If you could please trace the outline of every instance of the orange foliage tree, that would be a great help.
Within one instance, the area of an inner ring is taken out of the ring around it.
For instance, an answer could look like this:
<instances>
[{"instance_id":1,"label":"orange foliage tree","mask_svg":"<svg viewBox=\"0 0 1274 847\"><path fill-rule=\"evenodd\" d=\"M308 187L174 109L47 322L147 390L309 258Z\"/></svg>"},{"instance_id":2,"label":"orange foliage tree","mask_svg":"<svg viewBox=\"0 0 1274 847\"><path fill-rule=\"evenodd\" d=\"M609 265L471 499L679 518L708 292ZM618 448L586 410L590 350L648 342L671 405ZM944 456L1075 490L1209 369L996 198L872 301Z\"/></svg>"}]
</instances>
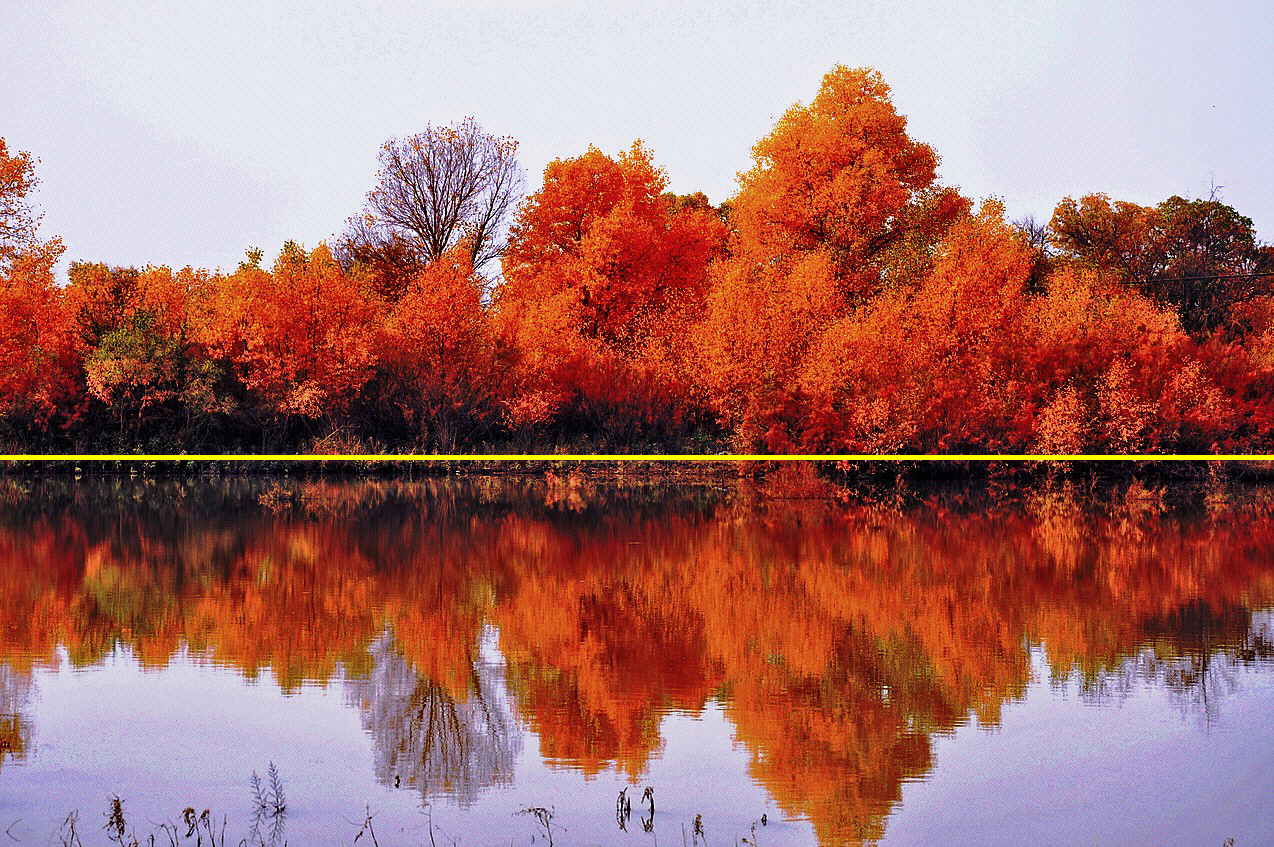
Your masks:
<instances>
[{"instance_id":1,"label":"orange foliage tree","mask_svg":"<svg viewBox=\"0 0 1274 847\"><path fill-rule=\"evenodd\" d=\"M487 282L474 270L469 250L455 248L429 264L413 280L389 312L383 331L381 358L383 371L388 375L387 393L416 433L420 443L431 442L444 449L452 449L458 440L480 436L498 422L501 370L491 317L482 299Z\"/></svg>"},{"instance_id":2,"label":"orange foliage tree","mask_svg":"<svg viewBox=\"0 0 1274 847\"><path fill-rule=\"evenodd\" d=\"M0 270L8 270L17 257L36 243L39 220L30 203L30 195L38 188L39 181L35 174L35 164L30 154L26 152L10 153L6 140L0 137Z\"/></svg>"},{"instance_id":3,"label":"orange foliage tree","mask_svg":"<svg viewBox=\"0 0 1274 847\"><path fill-rule=\"evenodd\" d=\"M931 270L915 290L890 291L831 326L819 339L801 379L810 408L799 435L805 447L856 452L1042 450L1046 452L1080 452L1091 449L1131 452L1184 445L1207 446L1232 415L1217 382L1206 373L1174 314L1108 276L1066 269L1048 276L1043 294L1028 293L1033 261L1033 248L1003 220L1002 207L988 202L979 214L958 222L943 241Z\"/></svg>"},{"instance_id":4,"label":"orange foliage tree","mask_svg":"<svg viewBox=\"0 0 1274 847\"><path fill-rule=\"evenodd\" d=\"M935 188L937 157L933 150L906 135L906 121L891 105L888 87L876 71L838 67L828 73L811 105L794 105L753 151L755 165L740 177L740 191L730 203L734 232L731 257L714 268L706 317L698 331L703 381L720 416L750 444L765 438L768 419L791 405L794 385L810 344L828 325L881 289L893 264L909 275L915 260L968 204L954 191Z\"/></svg>"},{"instance_id":5,"label":"orange foliage tree","mask_svg":"<svg viewBox=\"0 0 1274 847\"><path fill-rule=\"evenodd\" d=\"M811 446L836 446L850 451L887 452L917 447L939 450L955 448L980 437L1002 438L1016 410L1003 359L1020 343L1014 322L1024 305L1024 288L1034 256L1003 222L1000 208L986 205L980 215L957 222L943 242L933 268L914 290L899 289L882 294L867 306L840 319L819 336L802 373L802 385L810 399L804 439Z\"/></svg>"},{"instance_id":6,"label":"orange foliage tree","mask_svg":"<svg viewBox=\"0 0 1274 847\"><path fill-rule=\"evenodd\" d=\"M1250 312L1253 302L1268 302L1274 289L1274 249L1257 244L1250 219L1213 197L1206 200L1172 197L1152 208L1093 194L1076 201L1068 196L1057 206L1050 224L1053 242L1063 256L1083 266L1111 271L1163 306L1177 310L1186 331L1199 338L1219 330L1239 338L1253 329Z\"/></svg>"},{"instance_id":7,"label":"orange foliage tree","mask_svg":"<svg viewBox=\"0 0 1274 847\"><path fill-rule=\"evenodd\" d=\"M89 396L109 410L121 430L131 426L135 432L145 423L183 415L187 431L198 419L227 409L225 400L217 394L220 371L204 357L195 340L213 277L208 272L185 268L176 272L166 267L115 268L95 263L73 263L66 298L77 329L84 356L84 376Z\"/></svg>"},{"instance_id":8,"label":"orange foliage tree","mask_svg":"<svg viewBox=\"0 0 1274 847\"><path fill-rule=\"evenodd\" d=\"M15 255L8 267L0 269L0 416L19 426L34 425L45 431L59 417L64 424L77 415L80 395L77 377L80 365L73 326L63 293L54 280L53 268L62 251L61 243L55 239Z\"/></svg>"},{"instance_id":9,"label":"orange foliage tree","mask_svg":"<svg viewBox=\"0 0 1274 847\"><path fill-rule=\"evenodd\" d=\"M78 364L63 294L55 283L53 270L64 249L58 238L43 241L38 238L38 217L31 208L29 195L39 186L30 153L10 153L4 139L0 137L0 417L19 426L35 424L44 429L60 413L64 418L74 414L75 394L74 377Z\"/></svg>"},{"instance_id":10,"label":"orange foliage tree","mask_svg":"<svg viewBox=\"0 0 1274 847\"><path fill-rule=\"evenodd\" d=\"M691 410L683 338L703 299L708 261L720 251L725 227L702 195L678 197L666 193L667 175L654 165L650 152L638 142L615 159L594 148L578 158L554 161L546 168L543 188L528 198L517 215L504 261L504 280L497 294L501 328L523 360L518 389L509 404L516 424L569 407L592 425L631 433L654 426L675 427Z\"/></svg>"},{"instance_id":11,"label":"orange foliage tree","mask_svg":"<svg viewBox=\"0 0 1274 847\"><path fill-rule=\"evenodd\" d=\"M383 304L359 275L344 272L324 245L308 253L293 242L286 243L271 272L247 262L234 273L215 280L208 304L206 331L200 338L210 357L227 362L247 392L256 415L262 420L284 425L291 416L309 420L332 419L349 405L372 374L376 363L377 328L383 313Z\"/></svg>"}]
</instances>

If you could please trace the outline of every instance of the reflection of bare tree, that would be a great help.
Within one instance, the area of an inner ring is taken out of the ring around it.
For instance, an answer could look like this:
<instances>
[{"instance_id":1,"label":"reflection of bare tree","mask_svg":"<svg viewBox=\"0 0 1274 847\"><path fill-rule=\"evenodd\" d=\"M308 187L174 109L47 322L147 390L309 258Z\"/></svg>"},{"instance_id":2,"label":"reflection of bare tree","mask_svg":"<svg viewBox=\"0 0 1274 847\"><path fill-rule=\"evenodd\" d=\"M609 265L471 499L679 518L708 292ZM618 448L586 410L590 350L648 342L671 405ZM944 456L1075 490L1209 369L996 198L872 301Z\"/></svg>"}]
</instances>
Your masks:
<instances>
[{"instance_id":1,"label":"reflection of bare tree","mask_svg":"<svg viewBox=\"0 0 1274 847\"><path fill-rule=\"evenodd\" d=\"M383 784L417 788L424 799L446 794L465 806L474 802L483 788L512 781L514 761L521 748L521 733L502 686L502 667L478 657L472 662L468 699L456 700L443 685L422 676L399 652L390 633L384 634L370 646L374 667L369 677L346 682L349 697L362 711L364 726L373 739L376 775Z\"/></svg>"},{"instance_id":2,"label":"reflection of bare tree","mask_svg":"<svg viewBox=\"0 0 1274 847\"><path fill-rule=\"evenodd\" d=\"M1145 629L1149 643L1137 652L1108 667L1081 676L1081 696L1092 703L1122 700L1139 687L1162 687L1184 713L1197 714L1208 724L1218 716L1220 701L1239 687L1241 670L1246 665L1274 660L1274 612L1253 612L1238 606L1229 606L1216 610L1199 603L1188 603L1170 614L1148 620Z\"/></svg>"},{"instance_id":3,"label":"reflection of bare tree","mask_svg":"<svg viewBox=\"0 0 1274 847\"><path fill-rule=\"evenodd\" d=\"M25 758L31 739L31 727L23 712L30 700L32 685L32 676L13 670L8 664L0 663L0 767L10 758L19 761Z\"/></svg>"}]
</instances>

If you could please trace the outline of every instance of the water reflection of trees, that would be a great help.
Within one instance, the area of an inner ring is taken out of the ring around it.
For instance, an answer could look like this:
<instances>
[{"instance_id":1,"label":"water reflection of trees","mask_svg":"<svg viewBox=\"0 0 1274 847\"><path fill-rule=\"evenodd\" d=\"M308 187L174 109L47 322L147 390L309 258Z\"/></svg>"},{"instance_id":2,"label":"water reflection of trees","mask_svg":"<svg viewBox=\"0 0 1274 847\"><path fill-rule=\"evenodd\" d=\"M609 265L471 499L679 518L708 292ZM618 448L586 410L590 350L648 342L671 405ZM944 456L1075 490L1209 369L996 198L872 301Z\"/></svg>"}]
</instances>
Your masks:
<instances>
[{"instance_id":1,"label":"water reflection of trees","mask_svg":"<svg viewBox=\"0 0 1274 847\"><path fill-rule=\"evenodd\" d=\"M930 772L933 738L972 717L988 725L1031 683L1031 649L1038 644L1055 680L1079 679L1086 698L1112 698L1143 684L1163 687L1186 708L1211 717L1245 665L1270 658L1269 618L1253 614L1274 600L1274 494L1255 491L1208 509L1116 496L1101 502L1055 487L988 509L950 495L796 508L680 488L665 500L652 488L580 488L569 506L536 482L290 483L258 505L263 486L234 480L221 487L147 485L132 493L120 482L97 494L67 486L48 497L27 492L0 516L0 598L13 613L0 629L0 660L25 673L64 644L76 662L91 664L123 640L147 666L162 666L180 645L252 676L268 668L286 689L343 673L374 740L380 780L471 802L484 787L509 779L519 744L512 709L529 724L549 762L590 773L613 767L636 779L661 748L660 721L671 710L697 711L718 696L751 758L750 770L788 813L807 815L825 843L877 840L905 782ZM494 625L507 665L502 672L481 660L481 639Z\"/></svg>"},{"instance_id":2,"label":"water reflection of trees","mask_svg":"<svg viewBox=\"0 0 1274 847\"><path fill-rule=\"evenodd\" d=\"M361 710L364 726L373 739L376 777L382 784L415 788L426 799L446 794L465 806L474 802L483 788L512 781L514 762L521 747L521 733L503 692L502 667L488 660L477 660L470 664L470 689L460 700L442 685L423 676L415 666L404 657L388 632L371 645L372 669L367 677L346 682L349 699Z\"/></svg>"},{"instance_id":3,"label":"water reflection of trees","mask_svg":"<svg viewBox=\"0 0 1274 847\"><path fill-rule=\"evenodd\" d=\"M1185 715L1197 715L1207 723L1217 719L1224 697L1239 688L1241 672L1256 663L1274 660L1274 626L1270 612L1254 613L1245 607L1229 603L1216 609L1194 600L1163 616L1148 619L1143 624L1146 640L1140 648L1107 666L1094 666L1077 674L1081 698L1097 705L1121 701L1138 689L1149 687L1162 688ZM1066 679L1055 668L1055 680L1064 685Z\"/></svg>"}]
</instances>

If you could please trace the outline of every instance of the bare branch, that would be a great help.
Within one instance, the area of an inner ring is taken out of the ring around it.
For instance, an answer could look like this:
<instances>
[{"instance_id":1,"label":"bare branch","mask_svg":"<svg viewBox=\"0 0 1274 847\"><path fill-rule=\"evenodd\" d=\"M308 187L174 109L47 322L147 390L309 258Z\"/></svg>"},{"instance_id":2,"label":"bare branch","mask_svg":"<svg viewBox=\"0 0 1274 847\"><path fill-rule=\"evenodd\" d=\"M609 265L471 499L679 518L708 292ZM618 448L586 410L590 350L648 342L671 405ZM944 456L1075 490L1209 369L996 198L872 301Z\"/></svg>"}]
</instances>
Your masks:
<instances>
[{"instance_id":1,"label":"bare branch","mask_svg":"<svg viewBox=\"0 0 1274 847\"><path fill-rule=\"evenodd\" d=\"M402 139L391 139L381 148L377 184L368 194L364 213L352 219L338 247L343 263L367 262L398 275L410 275L455 247L466 245L478 270L504 253L504 227L524 189L525 176L516 159L517 143L510 138L494 136L484 131L471 117L449 127L427 126L424 132Z\"/></svg>"}]
</instances>

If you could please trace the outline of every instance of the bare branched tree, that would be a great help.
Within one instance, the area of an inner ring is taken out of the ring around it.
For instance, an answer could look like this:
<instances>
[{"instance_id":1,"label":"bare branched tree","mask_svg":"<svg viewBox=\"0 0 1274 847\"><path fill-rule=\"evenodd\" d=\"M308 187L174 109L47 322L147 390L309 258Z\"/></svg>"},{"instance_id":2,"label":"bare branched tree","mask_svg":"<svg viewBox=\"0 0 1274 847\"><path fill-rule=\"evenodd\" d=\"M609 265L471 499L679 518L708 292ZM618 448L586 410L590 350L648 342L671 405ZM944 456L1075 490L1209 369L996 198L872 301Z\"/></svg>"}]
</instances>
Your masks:
<instances>
[{"instance_id":1,"label":"bare branched tree","mask_svg":"<svg viewBox=\"0 0 1274 847\"><path fill-rule=\"evenodd\" d=\"M471 674L469 696L460 702L440 683L421 674L404 656L390 633L386 632L368 648L375 663L369 678L348 680L347 695L362 711L364 725L372 737L377 778L382 784L415 788L425 801L448 794L464 807L472 805L486 787L510 783L523 738L502 686L502 668L475 655L467 671Z\"/></svg>"},{"instance_id":2,"label":"bare branched tree","mask_svg":"<svg viewBox=\"0 0 1274 847\"><path fill-rule=\"evenodd\" d=\"M510 138L494 136L484 131L471 117L461 122L447 127L428 126L424 132L402 139L389 139L380 150L377 184L368 194L363 214L352 218L337 248L344 263L365 262L384 274L398 277L409 276L450 249L463 245L471 252L474 267L478 269L504 254L504 225L523 193L525 174L516 159L517 142Z\"/></svg>"},{"instance_id":3,"label":"bare branched tree","mask_svg":"<svg viewBox=\"0 0 1274 847\"><path fill-rule=\"evenodd\" d=\"M0 272L9 267L19 253L32 247L36 242L36 235L40 217L31 208L29 195L35 191L39 183L34 171L34 161L29 153L21 152L10 154L4 138L0 138Z\"/></svg>"}]
</instances>

